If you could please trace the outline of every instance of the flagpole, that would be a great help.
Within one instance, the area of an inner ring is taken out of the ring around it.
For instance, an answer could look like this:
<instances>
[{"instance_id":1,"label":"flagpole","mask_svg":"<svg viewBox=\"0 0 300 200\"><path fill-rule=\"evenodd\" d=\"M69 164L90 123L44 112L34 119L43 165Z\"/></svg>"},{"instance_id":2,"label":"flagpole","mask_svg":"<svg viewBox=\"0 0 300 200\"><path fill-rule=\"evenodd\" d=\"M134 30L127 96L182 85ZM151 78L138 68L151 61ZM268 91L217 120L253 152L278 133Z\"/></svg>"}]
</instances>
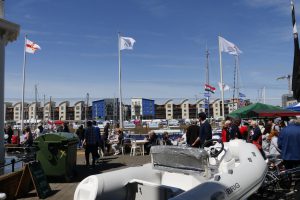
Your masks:
<instances>
[{"instance_id":1,"label":"flagpole","mask_svg":"<svg viewBox=\"0 0 300 200\"><path fill-rule=\"evenodd\" d=\"M224 91L223 76L223 72L222 61L221 46L220 42L220 38L218 38L219 40L219 50L220 66L220 79L222 87L221 93L222 107L222 116L223 120L225 119L224 104Z\"/></svg>"},{"instance_id":2,"label":"flagpole","mask_svg":"<svg viewBox=\"0 0 300 200\"><path fill-rule=\"evenodd\" d=\"M234 76L233 91L233 99L232 97L234 103L235 100L235 95L237 91L236 86L236 81L237 67L237 60L235 55L234 57L234 64L235 62L234 69Z\"/></svg>"},{"instance_id":3,"label":"flagpole","mask_svg":"<svg viewBox=\"0 0 300 200\"><path fill-rule=\"evenodd\" d=\"M120 33L118 33L118 50L119 66L119 122L120 128L123 128L123 115L122 102L122 98L121 83L121 59L120 44Z\"/></svg>"},{"instance_id":4,"label":"flagpole","mask_svg":"<svg viewBox=\"0 0 300 200\"><path fill-rule=\"evenodd\" d=\"M23 67L23 75L22 90L22 96L21 111L21 133L23 133L24 125L24 103L25 87L25 76L26 60L26 45L27 35L25 35L24 51Z\"/></svg>"},{"instance_id":5,"label":"flagpole","mask_svg":"<svg viewBox=\"0 0 300 200\"><path fill-rule=\"evenodd\" d=\"M237 93L237 97L239 97L239 85L240 87L239 82L240 76L239 78L240 72L239 57L239 55L237 55L236 58L237 67L236 82Z\"/></svg>"},{"instance_id":6,"label":"flagpole","mask_svg":"<svg viewBox=\"0 0 300 200\"><path fill-rule=\"evenodd\" d=\"M236 85L237 99L238 97L237 102L237 108L241 107L240 106L240 102L239 89L239 69L240 71L239 64L239 55L237 55L235 56L236 62Z\"/></svg>"}]
</instances>

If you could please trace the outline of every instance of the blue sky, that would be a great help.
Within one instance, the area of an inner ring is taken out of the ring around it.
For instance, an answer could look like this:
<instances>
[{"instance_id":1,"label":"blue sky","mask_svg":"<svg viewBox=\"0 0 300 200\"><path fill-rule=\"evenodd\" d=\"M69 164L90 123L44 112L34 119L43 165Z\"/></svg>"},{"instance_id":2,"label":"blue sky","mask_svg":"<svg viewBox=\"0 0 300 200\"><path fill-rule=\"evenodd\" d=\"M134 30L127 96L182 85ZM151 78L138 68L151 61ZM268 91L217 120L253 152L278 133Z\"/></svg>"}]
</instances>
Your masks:
<instances>
[{"instance_id":1,"label":"blue sky","mask_svg":"<svg viewBox=\"0 0 300 200\"><path fill-rule=\"evenodd\" d=\"M118 97L118 62L117 33L121 32L123 36L133 37L136 41L134 50L122 50L123 88L123 97L169 98L201 98L203 94L203 87L205 80L205 50L207 45L210 52L210 83L217 88L217 82L220 81L218 43L217 36L219 35L236 44L243 52L240 58L240 66L241 92L247 95L252 101L256 101L259 89L266 87L266 103L281 105L281 95L287 92L287 80L276 80L277 77L290 74L292 70L293 54L293 42L290 5L289 1L279 0L228 0L224 1L208 0L105 0L74 1L68 0L55 1L49 0L11 0L5 2L5 18L21 25L21 31L17 41L8 45L6 51L5 98L21 98L24 35L41 46L42 50L33 55L27 55L26 88L25 98L34 98L34 85L38 83L39 99L45 94L48 99L50 95L55 98L84 98L88 91L92 98ZM233 87L234 57L223 53L224 82ZM233 92L225 92L225 97L231 97ZM300 4L296 4L296 15L300 10ZM213 98L219 98L221 92L217 91Z\"/></svg>"}]
</instances>

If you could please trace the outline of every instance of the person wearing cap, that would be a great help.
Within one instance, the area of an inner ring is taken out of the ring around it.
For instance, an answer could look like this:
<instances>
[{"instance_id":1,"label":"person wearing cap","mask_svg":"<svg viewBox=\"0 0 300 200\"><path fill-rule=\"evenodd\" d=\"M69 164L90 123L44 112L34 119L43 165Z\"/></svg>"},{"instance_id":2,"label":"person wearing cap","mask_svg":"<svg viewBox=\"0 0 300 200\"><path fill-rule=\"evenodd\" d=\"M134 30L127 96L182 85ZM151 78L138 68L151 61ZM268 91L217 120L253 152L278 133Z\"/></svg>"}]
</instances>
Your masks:
<instances>
[{"instance_id":1,"label":"person wearing cap","mask_svg":"<svg viewBox=\"0 0 300 200\"><path fill-rule=\"evenodd\" d=\"M206 119L206 114L204 112L200 112L202 113L199 113L200 128L199 134L197 138L193 144L192 143L192 147L196 147L196 145L200 143L200 147L202 147L205 142L212 139L212 130L211 126L207 120Z\"/></svg>"}]
</instances>

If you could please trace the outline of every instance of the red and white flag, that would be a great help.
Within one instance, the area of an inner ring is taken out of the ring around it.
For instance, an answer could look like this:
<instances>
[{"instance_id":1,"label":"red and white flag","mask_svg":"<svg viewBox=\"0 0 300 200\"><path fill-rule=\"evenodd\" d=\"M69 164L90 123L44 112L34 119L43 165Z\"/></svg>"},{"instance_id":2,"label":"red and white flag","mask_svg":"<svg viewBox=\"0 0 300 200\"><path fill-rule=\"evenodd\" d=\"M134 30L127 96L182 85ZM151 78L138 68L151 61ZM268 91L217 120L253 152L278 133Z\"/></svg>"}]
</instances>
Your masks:
<instances>
[{"instance_id":1,"label":"red and white flag","mask_svg":"<svg viewBox=\"0 0 300 200\"><path fill-rule=\"evenodd\" d=\"M26 38L26 42L25 46L26 44L25 49L25 51L28 53L34 54L36 50L40 50L41 49L39 45L27 39Z\"/></svg>"},{"instance_id":2,"label":"red and white flag","mask_svg":"<svg viewBox=\"0 0 300 200\"><path fill-rule=\"evenodd\" d=\"M215 93L216 88L211 86L207 84L205 84L205 91L208 91L212 93Z\"/></svg>"}]
</instances>

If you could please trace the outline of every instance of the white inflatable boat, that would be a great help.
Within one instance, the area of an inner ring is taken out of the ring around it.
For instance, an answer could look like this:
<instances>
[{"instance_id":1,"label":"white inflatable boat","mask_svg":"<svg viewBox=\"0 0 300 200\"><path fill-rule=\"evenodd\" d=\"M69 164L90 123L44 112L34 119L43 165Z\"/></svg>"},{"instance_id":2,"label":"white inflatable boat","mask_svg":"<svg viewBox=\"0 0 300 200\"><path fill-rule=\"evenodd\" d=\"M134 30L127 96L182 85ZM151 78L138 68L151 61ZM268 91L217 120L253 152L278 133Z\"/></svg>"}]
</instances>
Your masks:
<instances>
[{"instance_id":1,"label":"white inflatable boat","mask_svg":"<svg viewBox=\"0 0 300 200\"><path fill-rule=\"evenodd\" d=\"M256 146L241 140L233 140L227 143L220 143L213 139L214 145L207 148L202 149L174 146L156 146L151 148L152 162L138 167L132 167L115 171L90 176L81 181L77 187L74 196L74 200L92 200L96 199L103 200L165 200L169 199L174 200L195 200L199 199L204 200L245 199L255 192L260 186L264 180L267 169L267 165Z\"/></svg>"}]
</instances>

